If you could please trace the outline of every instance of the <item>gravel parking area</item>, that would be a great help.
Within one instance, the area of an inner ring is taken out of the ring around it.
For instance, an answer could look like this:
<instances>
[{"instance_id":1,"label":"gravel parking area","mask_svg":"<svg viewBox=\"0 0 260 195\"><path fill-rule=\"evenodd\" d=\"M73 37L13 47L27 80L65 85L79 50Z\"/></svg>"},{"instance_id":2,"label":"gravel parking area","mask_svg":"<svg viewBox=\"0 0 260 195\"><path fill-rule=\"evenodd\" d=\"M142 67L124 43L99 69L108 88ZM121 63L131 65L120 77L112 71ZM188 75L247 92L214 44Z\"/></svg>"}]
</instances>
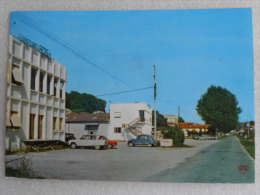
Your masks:
<instances>
[{"instance_id":1,"label":"gravel parking area","mask_svg":"<svg viewBox=\"0 0 260 195\"><path fill-rule=\"evenodd\" d=\"M184 162L189 157L193 156L199 151L211 145L220 141L220 140L207 140L200 141L198 140L186 139L184 144L194 146L191 148L165 148L155 147L151 148L147 147L128 147L126 142L119 142L117 148L108 150L77 149L69 149L38 153L31 153L26 155L26 157L31 159L33 163L33 170L35 174L54 179L86 180L105 181L142 181L143 178L160 172L167 169L171 169L175 167L180 163ZM18 157L18 155L9 155L5 157L7 161Z\"/></svg>"}]
</instances>

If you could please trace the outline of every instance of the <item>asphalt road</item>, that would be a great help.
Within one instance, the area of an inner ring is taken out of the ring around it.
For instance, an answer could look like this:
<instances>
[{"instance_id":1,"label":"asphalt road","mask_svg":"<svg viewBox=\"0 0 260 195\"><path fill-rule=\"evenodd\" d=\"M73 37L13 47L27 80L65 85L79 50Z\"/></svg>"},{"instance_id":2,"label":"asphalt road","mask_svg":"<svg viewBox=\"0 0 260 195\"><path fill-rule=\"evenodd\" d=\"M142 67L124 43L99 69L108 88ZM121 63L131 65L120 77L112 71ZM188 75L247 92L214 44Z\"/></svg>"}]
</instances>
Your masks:
<instances>
[{"instance_id":1,"label":"asphalt road","mask_svg":"<svg viewBox=\"0 0 260 195\"><path fill-rule=\"evenodd\" d=\"M223 139L219 142L209 147L202 150L195 155L185 160L186 161L175 168L162 171L161 173L155 174L144 179L143 181L152 182L185 182L212 183L253 183L255 174L254 167L254 160L244 149L239 142L235 136L231 136Z\"/></svg>"},{"instance_id":2,"label":"asphalt road","mask_svg":"<svg viewBox=\"0 0 260 195\"><path fill-rule=\"evenodd\" d=\"M218 182L245 183L254 181L254 160L251 159L235 137L229 137L222 140L202 140L204 141L186 139L185 143L195 147L189 148L171 148L127 147L125 143L119 143L116 149L105 150L79 149L69 149L52 151L40 153L31 153L24 156L31 160L33 172L38 175L53 179L83 180L102 181L126 181L165 182ZM237 168L241 165L245 165L249 167L249 171L242 173ZM6 161L22 157L24 155L7 155ZM16 166L17 162L13 161L7 166Z\"/></svg>"}]
</instances>

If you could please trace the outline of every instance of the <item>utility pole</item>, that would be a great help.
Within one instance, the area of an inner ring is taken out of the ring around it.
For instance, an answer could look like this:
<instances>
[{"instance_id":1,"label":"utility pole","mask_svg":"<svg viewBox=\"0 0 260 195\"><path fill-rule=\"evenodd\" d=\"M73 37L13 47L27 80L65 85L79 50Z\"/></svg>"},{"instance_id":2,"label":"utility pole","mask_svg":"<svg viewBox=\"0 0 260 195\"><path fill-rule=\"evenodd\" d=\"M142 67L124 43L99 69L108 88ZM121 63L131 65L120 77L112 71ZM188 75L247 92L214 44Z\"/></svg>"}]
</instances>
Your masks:
<instances>
[{"instance_id":1,"label":"utility pole","mask_svg":"<svg viewBox=\"0 0 260 195\"><path fill-rule=\"evenodd\" d=\"M157 139L156 133L157 129L157 125L156 125L157 123L156 118L157 118L156 114L157 116L156 100L157 96L157 92L156 77L156 67L154 64L154 136L156 141Z\"/></svg>"},{"instance_id":2,"label":"utility pole","mask_svg":"<svg viewBox=\"0 0 260 195\"><path fill-rule=\"evenodd\" d=\"M177 122L179 128L180 118L180 106L178 106L178 121Z\"/></svg>"}]
</instances>

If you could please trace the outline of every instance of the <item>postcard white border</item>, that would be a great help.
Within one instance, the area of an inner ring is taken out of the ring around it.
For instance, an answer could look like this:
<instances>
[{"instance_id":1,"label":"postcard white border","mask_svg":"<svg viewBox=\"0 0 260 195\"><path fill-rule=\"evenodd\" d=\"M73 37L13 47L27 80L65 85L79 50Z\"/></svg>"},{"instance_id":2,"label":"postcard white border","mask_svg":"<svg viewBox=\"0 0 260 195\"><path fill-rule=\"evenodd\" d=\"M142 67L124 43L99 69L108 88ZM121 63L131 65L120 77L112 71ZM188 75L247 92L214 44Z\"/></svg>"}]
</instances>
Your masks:
<instances>
[{"instance_id":1,"label":"postcard white border","mask_svg":"<svg viewBox=\"0 0 260 195\"><path fill-rule=\"evenodd\" d=\"M51 180L33 180L10 178L5 178L4 173L5 166L4 161L5 156L4 152L5 144L4 146L5 112L6 106L4 101L6 92L6 77L9 25L9 14L13 11L48 10L140 10L145 10L150 9L154 10L161 9L196 9L219 8L252 8L254 21L255 73L255 89L256 129L259 129L259 113L260 103L259 99L260 73L260 65L259 61L260 49L260 1L244 0L171 0L166 1L152 0L96 0L0 0L0 37L1 37L0 52L0 119L0 194L76 194L130 194L187 194L191 195L204 194L230 194L228 195L249 194L251 195L260 193L259 176L260 169L259 166L259 134L256 130L256 154L255 165L256 177L255 184L207 184L185 183L152 183L114 182L75 181Z\"/></svg>"}]
</instances>

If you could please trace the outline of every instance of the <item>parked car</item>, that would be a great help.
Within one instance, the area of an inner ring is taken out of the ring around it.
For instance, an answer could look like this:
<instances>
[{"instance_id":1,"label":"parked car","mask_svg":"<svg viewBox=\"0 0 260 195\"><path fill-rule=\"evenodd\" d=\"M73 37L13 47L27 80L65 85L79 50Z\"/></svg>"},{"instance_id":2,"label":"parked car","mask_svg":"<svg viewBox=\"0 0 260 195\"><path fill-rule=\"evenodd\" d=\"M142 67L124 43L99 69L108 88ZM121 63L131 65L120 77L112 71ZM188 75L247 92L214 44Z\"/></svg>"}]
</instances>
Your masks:
<instances>
[{"instance_id":1,"label":"parked car","mask_svg":"<svg viewBox=\"0 0 260 195\"><path fill-rule=\"evenodd\" d=\"M68 143L71 148L74 149L78 147L93 147L97 150L101 149L106 149L108 146L108 141L103 139L102 138L101 140L99 135L83 135L79 140L75 139L76 140L69 140L69 142Z\"/></svg>"},{"instance_id":2,"label":"parked car","mask_svg":"<svg viewBox=\"0 0 260 195\"><path fill-rule=\"evenodd\" d=\"M210 135L201 135L199 138L199 140L212 140L214 138Z\"/></svg>"},{"instance_id":3,"label":"parked car","mask_svg":"<svg viewBox=\"0 0 260 195\"><path fill-rule=\"evenodd\" d=\"M118 144L116 140L109 140L104 136L100 136L101 137L98 139L103 139L108 141L108 148L111 149L116 146L118 145L116 144Z\"/></svg>"},{"instance_id":4,"label":"parked car","mask_svg":"<svg viewBox=\"0 0 260 195\"><path fill-rule=\"evenodd\" d=\"M128 141L128 146L131 147L138 145L146 145L150 147L155 146L156 144L156 142L152 136L148 135L138 135L136 139L132 139Z\"/></svg>"},{"instance_id":5,"label":"parked car","mask_svg":"<svg viewBox=\"0 0 260 195\"><path fill-rule=\"evenodd\" d=\"M194 136L193 134L193 139L194 139L198 140L200 136L196 134Z\"/></svg>"}]
</instances>

